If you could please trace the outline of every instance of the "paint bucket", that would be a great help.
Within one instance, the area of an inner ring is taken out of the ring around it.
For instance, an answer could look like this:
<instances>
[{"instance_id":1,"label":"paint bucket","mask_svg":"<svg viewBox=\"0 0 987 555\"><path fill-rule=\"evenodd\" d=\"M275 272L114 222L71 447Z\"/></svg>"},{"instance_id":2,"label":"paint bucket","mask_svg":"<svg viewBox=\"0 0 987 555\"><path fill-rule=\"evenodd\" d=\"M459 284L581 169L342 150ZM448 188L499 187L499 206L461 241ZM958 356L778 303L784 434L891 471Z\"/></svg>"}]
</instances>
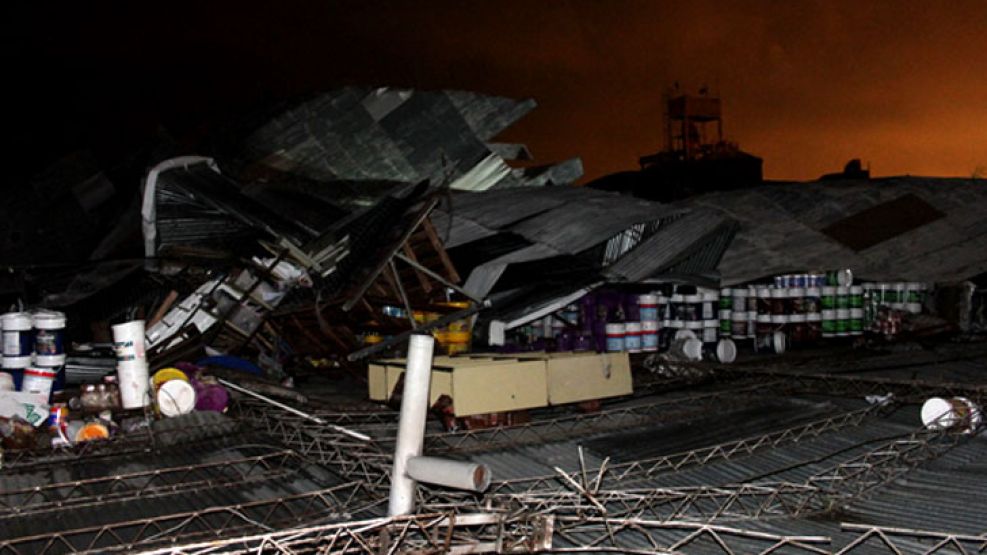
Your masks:
<instances>
[{"instance_id":1,"label":"paint bucket","mask_svg":"<svg viewBox=\"0 0 987 555\"><path fill-rule=\"evenodd\" d=\"M832 286L828 286L821 288L821 298L820 305L822 311L831 310L835 310L837 302L837 288Z\"/></svg>"},{"instance_id":2,"label":"paint bucket","mask_svg":"<svg viewBox=\"0 0 987 555\"><path fill-rule=\"evenodd\" d=\"M806 292L805 288L797 287L789 290L788 311L789 314L805 314L805 300Z\"/></svg>"},{"instance_id":3,"label":"paint bucket","mask_svg":"<svg viewBox=\"0 0 987 555\"><path fill-rule=\"evenodd\" d=\"M150 401L149 386L149 376L146 360L143 358L117 362L117 372L122 408L127 409L141 408L148 405Z\"/></svg>"},{"instance_id":4,"label":"paint bucket","mask_svg":"<svg viewBox=\"0 0 987 555\"><path fill-rule=\"evenodd\" d=\"M862 286L857 285L849 287L849 308L863 308L864 304L864 298L863 296L864 290Z\"/></svg>"},{"instance_id":5,"label":"paint bucket","mask_svg":"<svg viewBox=\"0 0 987 555\"><path fill-rule=\"evenodd\" d=\"M747 312L731 312L731 338L738 340L747 338L748 326L749 324L747 316Z\"/></svg>"},{"instance_id":6,"label":"paint bucket","mask_svg":"<svg viewBox=\"0 0 987 555\"><path fill-rule=\"evenodd\" d=\"M793 345L801 345L807 342L807 314L793 314L789 316L789 327L790 343Z\"/></svg>"},{"instance_id":7,"label":"paint bucket","mask_svg":"<svg viewBox=\"0 0 987 555\"><path fill-rule=\"evenodd\" d=\"M702 352L703 342L694 337L684 337L673 341L669 348L668 354L671 358L689 361L698 361L702 360Z\"/></svg>"},{"instance_id":8,"label":"paint bucket","mask_svg":"<svg viewBox=\"0 0 987 555\"><path fill-rule=\"evenodd\" d=\"M10 372L0 372L0 391L16 391L16 388L13 376Z\"/></svg>"},{"instance_id":9,"label":"paint bucket","mask_svg":"<svg viewBox=\"0 0 987 555\"><path fill-rule=\"evenodd\" d=\"M731 317L732 311L729 309L721 309L719 312L719 335L722 337L728 337L731 335L732 325Z\"/></svg>"},{"instance_id":10,"label":"paint bucket","mask_svg":"<svg viewBox=\"0 0 987 555\"><path fill-rule=\"evenodd\" d=\"M788 313L788 288L776 288L771 290L771 315L782 315Z\"/></svg>"},{"instance_id":11,"label":"paint bucket","mask_svg":"<svg viewBox=\"0 0 987 555\"><path fill-rule=\"evenodd\" d=\"M835 331L837 336L846 336L850 335L850 309L846 308L839 308L835 311L836 315Z\"/></svg>"},{"instance_id":12,"label":"paint bucket","mask_svg":"<svg viewBox=\"0 0 987 555\"><path fill-rule=\"evenodd\" d=\"M927 400L923 405L921 411L921 419L925 427L931 430L939 430L955 428L961 428L966 433L973 433L980 425L982 421L982 415L980 407L965 397L956 397L949 399L934 397Z\"/></svg>"},{"instance_id":13,"label":"paint bucket","mask_svg":"<svg viewBox=\"0 0 987 555\"><path fill-rule=\"evenodd\" d=\"M33 343L31 335L32 321L31 314L24 312L5 313L0 317L3 333L3 368L24 368L31 364L31 356L33 349Z\"/></svg>"},{"instance_id":14,"label":"paint bucket","mask_svg":"<svg viewBox=\"0 0 987 555\"><path fill-rule=\"evenodd\" d=\"M746 337L750 339L754 338L755 334L755 327L758 315L756 311L747 311L747 324Z\"/></svg>"},{"instance_id":15,"label":"paint bucket","mask_svg":"<svg viewBox=\"0 0 987 555\"><path fill-rule=\"evenodd\" d=\"M836 309L846 309L850 308L850 294L849 287L840 286L836 288Z\"/></svg>"},{"instance_id":16,"label":"paint bucket","mask_svg":"<svg viewBox=\"0 0 987 555\"><path fill-rule=\"evenodd\" d=\"M746 288L736 288L731 291L732 302L731 307L732 310L738 312L746 312L749 293Z\"/></svg>"},{"instance_id":17,"label":"paint bucket","mask_svg":"<svg viewBox=\"0 0 987 555\"><path fill-rule=\"evenodd\" d=\"M719 310L732 310L732 290L729 288L724 288L720 290L719 305Z\"/></svg>"},{"instance_id":18,"label":"paint bucket","mask_svg":"<svg viewBox=\"0 0 987 555\"><path fill-rule=\"evenodd\" d=\"M656 295L648 294L638 296L639 313L642 321L654 321L658 320L658 299Z\"/></svg>"},{"instance_id":19,"label":"paint bucket","mask_svg":"<svg viewBox=\"0 0 987 555\"><path fill-rule=\"evenodd\" d=\"M642 327L640 322L628 322L624 324L625 332L625 350L630 353L637 353L642 351Z\"/></svg>"},{"instance_id":20,"label":"paint bucket","mask_svg":"<svg viewBox=\"0 0 987 555\"><path fill-rule=\"evenodd\" d=\"M702 295L702 320L708 320L715 319L717 315L717 309L719 297L715 292L704 292Z\"/></svg>"},{"instance_id":21,"label":"paint bucket","mask_svg":"<svg viewBox=\"0 0 987 555\"><path fill-rule=\"evenodd\" d=\"M850 335L862 335L864 328L864 310L861 308L851 308L849 311L849 329Z\"/></svg>"},{"instance_id":22,"label":"paint bucket","mask_svg":"<svg viewBox=\"0 0 987 555\"><path fill-rule=\"evenodd\" d=\"M21 389L22 392L34 394L45 404L49 403L52 387L58 372L58 367L49 367L33 366L25 369Z\"/></svg>"},{"instance_id":23,"label":"paint bucket","mask_svg":"<svg viewBox=\"0 0 987 555\"><path fill-rule=\"evenodd\" d=\"M121 363L138 361L143 362L146 372L145 329L145 324L143 320L135 320L112 326L112 330L114 345L117 361Z\"/></svg>"},{"instance_id":24,"label":"paint bucket","mask_svg":"<svg viewBox=\"0 0 987 555\"><path fill-rule=\"evenodd\" d=\"M657 321L641 321L641 350L645 352L654 352L658 350L658 335L659 325Z\"/></svg>"},{"instance_id":25,"label":"paint bucket","mask_svg":"<svg viewBox=\"0 0 987 555\"><path fill-rule=\"evenodd\" d=\"M818 342L822 335L822 317L821 313L811 313L806 315L806 341L810 343Z\"/></svg>"},{"instance_id":26,"label":"paint bucket","mask_svg":"<svg viewBox=\"0 0 987 555\"><path fill-rule=\"evenodd\" d=\"M756 290L757 313L760 315L771 313L771 289L767 287L761 287Z\"/></svg>"},{"instance_id":27,"label":"paint bucket","mask_svg":"<svg viewBox=\"0 0 987 555\"><path fill-rule=\"evenodd\" d=\"M923 296L924 288L923 284L915 282L906 283L906 291L905 308L907 312L914 314L918 314L922 312L923 302Z\"/></svg>"},{"instance_id":28,"label":"paint bucket","mask_svg":"<svg viewBox=\"0 0 987 555\"><path fill-rule=\"evenodd\" d=\"M830 309L824 309L821 313L821 336L825 338L828 337L834 337L836 334L836 321L837 319L836 310Z\"/></svg>"},{"instance_id":29,"label":"paint bucket","mask_svg":"<svg viewBox=\"0 0 987 555\"><path fill-rule=\"evenodd\" d=\"M35 362L39 365L46 366L62 366L65 362L64 339L64 332L66 325L66 318L64 313L53 311L44 310L35 312L32 316L32 323L35 330L34 341Z\"/></svg>"},{"instance_id":30,"label":"paint bucket","mask_svg":"<svg viewBox=\"0 0 987 555\"><path fill-rule=\"evenodd\" d=\"M892 284L894 291L893 302L890 303L890 308L898 310L905 310L908 297L907 284L903 282L896 282Z\"/></svg>"},{"instance_id":31,"label":"paint bucket","mask_svg":"<svg viewBox=\"0 0 987 555\"><path fill-rule=\"evenodd\" d=\"M702 336L702 341L705 343L716 343L718 339L719 320L713 319L703 321Z\"/></svg>"},{"instance_id":32,"label":"paint bucket","mask_svg":"<svg viewBox=\"0 0 987 555\"><path fill-rule=\"evenodd\" d=\"M715 353L716 359L721 363L728 364L732 363L736 360L737 352L736 344L730 339L725 338L719 340L716 345Z\"/></svg>"},{"instance_id":33,"label":"paint bucket","mask_svg":"<svg viewBox=\"0 0 987 555\"><path fill-rule=\"evenodd\" d=\"M805 297L803 301L804 312L807 314L818 313L821 309L821 289L817 287L810 287L805 289Z\"/></svg>"},{"instance_id":34,"label":"paint bucket","mask_svg":"<svg viewBox=\"0 0 987 555\"><path fill-rule=\"evenodd\" d=\"M693 295L688 295L684 296L684 300L682 306L682 311L679 318L687 322L694 321L701 321L703 306L703 297L698 294Z\"/></svg>"},{"instance_id":35,"label":"paint bucket","mask_svg":"<svg viewBox=\"0 0 987 555\"><path fill-rule=\"evenodd\" d=\"M605 325L606 343L606 350L609 352L623 352L625 349L625 325L622 323L610 323Z\"/></svg>"}]
</instances>

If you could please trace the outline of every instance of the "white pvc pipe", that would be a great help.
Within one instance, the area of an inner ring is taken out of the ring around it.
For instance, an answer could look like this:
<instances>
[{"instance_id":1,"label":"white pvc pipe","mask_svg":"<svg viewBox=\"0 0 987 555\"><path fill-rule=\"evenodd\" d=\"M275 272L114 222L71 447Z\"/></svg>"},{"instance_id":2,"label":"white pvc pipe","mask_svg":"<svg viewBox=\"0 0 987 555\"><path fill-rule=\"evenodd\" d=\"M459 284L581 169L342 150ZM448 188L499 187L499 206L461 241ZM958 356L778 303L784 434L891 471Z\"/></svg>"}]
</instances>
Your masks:
<instances>
[{"instance_id":1,"label":"white pvc pipe","mask_svg":"<svg viewBox=\"0 0 987 555\"><path fill-rule=\"evenodd\" d=\"M407 463L407 475L417 481L464 490L479 492L486 490L491 480L490 472L487 466L479 463L458 461L441 458L424 456L417 456L409 459Z\"/></svg>"},{"instance_id":2,"label":"white pvc pipe","mask_svg":"<svg viewBox=\"0 0 987 555\"><path fill-rule=\"evenodd\" d=\"M396 441L389 499L389 515L394 516L409 514L414 510L414 498L416 482L407 475L407 463L410 458L419 456L422 450L429 399L431 369L434 341L433 336L422 334L412 334L409 340L409 345L397 438Z\"/></svg>"}]
</instances>

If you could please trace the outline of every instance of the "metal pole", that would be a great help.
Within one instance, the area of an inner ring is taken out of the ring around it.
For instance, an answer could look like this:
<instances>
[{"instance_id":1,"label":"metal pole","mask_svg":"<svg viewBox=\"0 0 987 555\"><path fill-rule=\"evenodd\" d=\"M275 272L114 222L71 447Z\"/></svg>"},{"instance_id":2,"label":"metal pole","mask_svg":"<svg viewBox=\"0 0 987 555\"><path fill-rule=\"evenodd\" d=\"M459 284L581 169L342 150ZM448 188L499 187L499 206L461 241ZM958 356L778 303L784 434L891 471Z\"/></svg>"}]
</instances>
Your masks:
<instances>
[{"instance_id":1,"label":"metal pole","mask_svg":"<svg viewBox=\"0 0 987 555\"><path fill-rule=\"evenodd\" d=\"M395 516L413 513L416 481L407 475L408 459L421 455L429 400L430 381L434 340L432 336L418 333L410 335L407 368L404 374L404 387L395 449L389 500L389 516Z\"/></svg>"}]
</instances>

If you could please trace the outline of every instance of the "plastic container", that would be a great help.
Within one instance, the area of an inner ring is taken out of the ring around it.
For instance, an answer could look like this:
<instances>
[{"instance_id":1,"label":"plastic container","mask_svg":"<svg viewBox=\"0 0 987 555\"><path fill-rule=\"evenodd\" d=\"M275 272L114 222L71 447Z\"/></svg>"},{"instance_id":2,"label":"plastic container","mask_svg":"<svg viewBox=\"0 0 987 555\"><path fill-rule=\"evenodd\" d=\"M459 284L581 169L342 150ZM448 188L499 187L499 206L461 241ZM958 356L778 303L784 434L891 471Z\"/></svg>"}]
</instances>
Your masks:
<instances>
[{"instance_id":1,"label":"plastic container","mask_svg":"<svg viewBox=\"0 0 987 555\"><path fill-rule=\"evenodd\" d=\"M771 315L782 315L788 313L788 302L789 296L787 288L778 288L771 290Z\"/></svg>"},{"instance_id":2,"label":"plastic container","mask_svg":"<svg viewBox=\"0 0 987 555\"><path fill-rule=\"evenodd\" d=\"M724 288L720 290L719 305L719 310L732 310L732 290L729 288Z\"/></svg>"},{"instance_id":3,"label":"plastic container","mask_svg":"<svg viewBox=\"0 0 987 555\"><path fill-rule=\"evenodd\" d=\"M835 330L837 336L848 336L850 333L850 309L846 308L838 308L836 311L836 319Z\"/></svg>"},{"instance_id":4,"label":"plastic container","mask_svg":"<svg viewBox=\"0 0 987 555\"><path fill-rule=\"evenodd\" d=\"M800 287L796 287L789 290L789 299L788 304L789 314L805 314L805 300L806 292L805 288Z\"/></svg>"},{"instance_id":5,"label":"plastic container","mask_svg":"<svg viewBox=\"0 0 987 555\"><path fill-rule=\"evenodd\" d=\"M701 296L701 318L704 320L708 320L715 319L717 315L717 310L719 297L716 293L710 292L704 292Z\"/></svg>"},{"instance_id":6,"label":"plastic container","mask_svg":"<svg viewBox=\"0 0 987 555\"><path fill-rule=\"evenodd\" d=\"M625 349L625 325L622 323L610 323L605 326L606 342L606 350L609 352L623 352Z\"/></svg>"},{"instance_id":7,"label":"plastic container","mask_svg":"<svg viewBox=\"0 0 987 555\"><path fill-rule=\"evenodd\" d=\"M642 351L642 327L640 322L628 322L624 324L625 330L625 350L630 353L637 353Z\"/></svg>"},{"instance_id":8,"label":"plastic container","mask_svg":"<svg viewBox=\"0 0 987 555\"><path fill-rule=\"evenodd\" d=\"M758 315L756 311L747 311L747 321L748 323L746 333L746 337L749 339L753 339L755 336L755 326L757 319Z\"/></svg>"},{"instance_id":9,"label":"plastic container","mask_svg":"<svg viewBox=\"0 0 987 555\"><path fill-rule=\"evenodd\" d=\"M864 317L864 310L861 308L851 308L849 311L849 317L848 330L851 335L863 335L864 325L863 321Z\"/></svg>"},{"instance_id":10,"label":"plastic container","mask_svg":"<svg viewBox=\"0 0 987 555\"><path fill-rule=\"evenodd\" d=\"M39 365L53 367L65 364L64 335L66 324L66 318L64 313L44 310L36 312L32 316L32 323L35 330L34 341L35 362Z\"/></svg>"},{"instance_id":11,"label":"plastic container","mask_svg":"<svg viewBox=\"0 0 987 555\"><path fill-rule=\"evenodd\" d=\"M149 405L151 400L148 368L145 358L134 360L122 361L117 363L117 372L122 408L127 409L141 408Z\"/></svg>"},{"instance_id":12,"label":"plastic container","mask_svg":"<svg viewBox=\"0 0 987 555\"><path fill-rule=\"evenodd\" d=\"M24 372L21 388L21 392L31 393L37 395L46 405L50 400L52 387L58 372L58 368L35 366L26 368Z\"/></svg>"},{"instance_id":13,"label":"plastic container","mask_svg":"<svg viewBox=\"0 0 987 555\"><path fill-rule=\"evenodd\" d=\"M836 309L846 309L850 308L850 298L849 287L836 287Z\"/></svg>"},{"instance_id":14,"label":"plastic container","mask_svg":"<svg viewBox=\"0 0 987 555\"><path fill-rule=\"evenodd\" d=\"M703 321L702 336L702 341L705 343L716 343L718 339L719 320L714 319Z\"/></svg>"},{"instance_id":15,"label":"plastic container","mask_svg":"<svg viewBox=\"0 0 987 555\"><path fill-rule=\"evenodd\" d=\"M145 334L145 324L143 320L136 320L112 326L112 330L114 343L114 349L118 362L123 362L144 361L146 369Z\"/></svg>"},{"instance_id":16,"label":"plastic container","mask_svg":"<svg viewBox=\"0 0 987 555\"><path fill-rule=\"evenodd\" d=\"M33 350L33 343L31 334L32 326L32 319L30 314L25 312L4 313L0 318L3 332L3 368L24 368L30 364Z\"/></svg>"},{"instance_id":17,"label":"plastic container","mask_svg":"<svg viewBox=\"0 0 987 555\"><path fill-rule=\"evenodd\" d=\"M669 319L673 321L680 320L684 320L682 316L686 313L685 302L685 296L680 294L673 294L670 298L669 302L670 306L669 312Z\"/></svg>"},{"instance_id":18,"label":"plastic container","mask_svg":"<svg viewBox=\"0 0 987 555\"><path fill-rule=\"evenodd\" d=\"M746 312L749 293L748 289L744 288L736 288L731 290L732 301L731 308L733 311Z\"/></svg>"},{"instance_id":19,"label":"plastic container","mask_svg":"<svg viewBox=\"0 0 987 555\"><path fill-rule=\"evenodd\" d=\"M668 353L670 357L690 361L698 361L702 360L702 351L703 343L698 339L694 337L683 337L673 341L669 348Z\"/></svg>"},{"instance_id":20,"label":"plastic container","mask_svg":"<svg viewBox=\"0 0 987 555\"><path fill-rule=\"evenodd\" d=\"M821 337L835 337L837 330L837 315L835 309L824 309L821 313Z\"/></svg>"},{"instance_id":21,"label":"plastic container","mask_svg":"<svg viewBox=\"0 0 987 555\"><path fill-rule=\"evenodd\" d=\"M949 399L937 397L932 397L925 402L921 409L921 419L924 426L931 430L938 430L954 428L958 428L969 434L977 430L982 422L982 413L979 406L965 397L956 397Z\"/></svg>"},{"instance_id":22,"label":"plastic container","mask_svg":"<svg viewBox=\"0 0 987 555\"><path fill-rule=\"evenodd\" d=\"M722 337L728 337L731 335L732 325L731 317L733 312L729 309L721 309L719 312L719 335Z\"/></svg>"},{"instance_id":23,"label":"plastic container","mask_svg":"<svg viewBox=\"0 0 987 555\"><path fill-rule=\"evenodd\" d=\"M658 321L658 296L651 294L646 294L638 296L639 314L642 321Z\"/></svg>"},{"instance_id":24,"label":"plastic container","mask_svg":"<svg viewBox=\"0 0 987 555\"><path fill-rule=\"evenodd\" d=\"M732 312L731 323L731 337L735 339L747 339L748 326L749 324L746 312Z\"/></svg>"},{"instance_id":25,"label":"plastic container","mask_svg":"<svg viewBox=\"0 0 987 555\"><path fill-rule=\"evenodd\" d=\"M654 352L658 350L658 335L659 325L657 321L641 321L641 350L645 352Z\"/></svg>"},{"instance_id":26,"label":"plastic container","mask_svg":"<svg viewBox=\"0 0 987 555\"><path fill-rule=\"evenodd\" d=\"M819 341L822 336L822 314L817 312L818 313L810 313L806 315L806 340L811 343Z\"/></svg>"},{"instance_id":27,"label":"plastic container","mask_svg":"<svg viewBox=\"0 0 987 555\"><path fill-rule=\"evenodd\" d=\"M821 299L822 295L821 288L815 287L809 287L805 289L805 295L803 303L804 312L807 314L820 312L821 308Z\"/></svg>"},{"instance_id":28,"label":"plastic container","mask_svg":"<svg viewBox=\"0 0 987 555\"><path fill-rule=\"evenodd\" d=\"M757 313L760 315L771 313L771 289L767 287L759 287L756 292L757 304Z\"/></svg>"},{"instance_id":29,"label":"plastic container","mask_svg":"<svg viewBox=\"0 0 987 555\"><path fill-rule=\"evenodd\" d=\"M687 322L692 321L700 321L702 318L702 309L703 299L701 295L698 294L694 295L688 295L684 296L682 307L682 311L679 319L683 320Z\"/></svg>"}]
</instances>

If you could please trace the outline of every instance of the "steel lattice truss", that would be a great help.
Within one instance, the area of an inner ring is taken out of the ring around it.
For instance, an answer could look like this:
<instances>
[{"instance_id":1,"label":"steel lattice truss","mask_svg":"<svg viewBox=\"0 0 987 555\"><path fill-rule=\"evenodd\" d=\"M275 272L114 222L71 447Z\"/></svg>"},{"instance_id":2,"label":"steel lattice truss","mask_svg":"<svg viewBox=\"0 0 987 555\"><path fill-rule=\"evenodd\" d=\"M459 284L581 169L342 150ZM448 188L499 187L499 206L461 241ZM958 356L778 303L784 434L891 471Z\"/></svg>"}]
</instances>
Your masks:
<instances>
[{"instance_id":1,"label":"steel lattice truss","mask_svg":"<svg viewBox=\"0 0 987 555\"><path fill-rule=\"evenodd\" d=\"M100 505L110 501L121 501L139 497L143 499L186 491L201 491L206 489L285 478L297 472L307 462L292 450L279 450L271 453L212 462L163 468L95 478L48 483L28 488L0 491L0 525L4 519L74 508L78 509Z\"/></svg>"},{"instance_id":2,"label":"steel lattice truss","mask_svg":"<svg viewBox=\"0 0 987 555\"><path fill-rule=\"evenodd\" d=\"M249 534L306 524L321 520L345 520L360 516L368 510L368 492L364 484L356 481L307 493L279 498L163 515L139 520L126 521L91 527L65 530L54 533L0 540L0 554L45 554L94 551L105 552L118 551L129 552L141 547L174 542L176 538L194 541L200 538L214 538L237 534Z\"/></svg>"},{"instance_id":3,"label":"steel lattice truss","mask_svg":"<svg viewBox=\"0 0 987 555\"><path fill-rule=\"evenodd\" d=\"M463 515L429 514L381 519L307 528L158 550L151 554L204 555L217 552L237 554L256 553L300 554L305 553L335 554L350 553L506 553L540 551L565 552L606 552L660 554L683 553L699 543L714 544L724 554L768 554L784 549L786 553L828 553L829 536L788 536L732 527L688 522L660 522L644 520L587 518L580 519L494 513L475 513ZM627 543L611 544L605 539L618 533ZM573 547L553 546L553 539Z\"/></svg>"},{"instance_id":4,"label":"steel lattice truss","mask_svg":"<svg viewBox=\"0 0 987 555\"><path fill-rule=\"evenodd\" d=\"M882 552L899 555L907 554L924 555L958 553L963 555L987 552L987 533L976 535L937 532L895 527L885 527L850 524L844 523L841 529L857 534L857 537L835 552L839 555L845 554Z\"/></svg>"}]
</instances>

